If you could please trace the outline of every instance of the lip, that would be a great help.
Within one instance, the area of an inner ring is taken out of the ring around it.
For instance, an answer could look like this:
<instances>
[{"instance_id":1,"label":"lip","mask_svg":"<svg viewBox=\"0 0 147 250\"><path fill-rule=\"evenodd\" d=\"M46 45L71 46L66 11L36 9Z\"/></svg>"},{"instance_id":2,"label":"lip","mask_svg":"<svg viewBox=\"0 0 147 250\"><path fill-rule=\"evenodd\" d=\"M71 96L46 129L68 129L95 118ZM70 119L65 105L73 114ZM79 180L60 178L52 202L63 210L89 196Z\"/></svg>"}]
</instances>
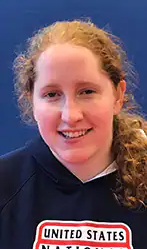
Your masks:
<instances>
[{"instance_id":1,"label":"lip","mask_svg":"<svg viewBox=\"0 0 147 250\"><path fill-rule=\"evenodd\" d=\"M90 131L85 135L77 138L73 138L71 139L63 137L59 132L59 134L62 138L65 143L70 144L74 144L80 142L85 139L85 138L92 130L91 128Z\"/></svg>"},{"instance_id":2,"label":"lip","mask_svg":"<svg viewBox=\"0 0 147 250\"><path fill-rule=\"evenodd\" d=\"M58 130L58 132L63 132L61 133L66 132L72 132L72 133L84 131L87 130L85 131L93 129L91 128L81 128L83 129L78 129L74 130L68 129Z\"/></svg>"}]
</instances>

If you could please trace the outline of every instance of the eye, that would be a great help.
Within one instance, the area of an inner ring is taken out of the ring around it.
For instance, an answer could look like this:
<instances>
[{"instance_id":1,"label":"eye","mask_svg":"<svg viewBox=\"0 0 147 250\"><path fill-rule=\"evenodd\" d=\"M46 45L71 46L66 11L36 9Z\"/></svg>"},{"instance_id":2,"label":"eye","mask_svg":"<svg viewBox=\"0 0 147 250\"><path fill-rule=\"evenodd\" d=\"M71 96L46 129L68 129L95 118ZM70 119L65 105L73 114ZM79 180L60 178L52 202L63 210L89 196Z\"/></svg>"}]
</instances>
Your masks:
<instances>
[{"instance_id":1,"label":"eye","mask_svg":"<svg viewBox=\"0 0 147 250\"><path fill-rule=\"evenodd\" d=\"M82 94L87 95L92 94L97 92L91 89L86 89L84 90L83 90L79 93Z\"/></svg>"},{"instance_id":2,"label":"eye","mask_svg":"<svg viewBox=\"0 0 147 250\"><path fill-rule=\"evenodd\" d=\"M46 95L47 98L51 100L58 99L56 98L60 97L61 94L59 92L55 91L50 91L52 92L48 92Z\"/></svg>"},{"instance_id":3,"label":"eye","mask_svg":"<svg viewBox=\"0 0 147 250\"><path fill-rule=\"evenodd\" d=\"M56 97L57 93L55 92L50 92L46 95L50 98L52 98Z\"/></svg>"}]
</instances>

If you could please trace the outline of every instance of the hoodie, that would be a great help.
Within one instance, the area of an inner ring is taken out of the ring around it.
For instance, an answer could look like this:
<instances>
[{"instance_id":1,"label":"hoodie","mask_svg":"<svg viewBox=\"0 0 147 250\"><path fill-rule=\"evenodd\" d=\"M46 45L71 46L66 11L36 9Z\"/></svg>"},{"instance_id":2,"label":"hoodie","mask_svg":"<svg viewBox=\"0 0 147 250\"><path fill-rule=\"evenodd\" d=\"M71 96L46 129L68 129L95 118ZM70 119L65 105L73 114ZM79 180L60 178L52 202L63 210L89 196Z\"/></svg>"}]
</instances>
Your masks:
<instances>
[{"instance_id":1,"label":"hoodie","mask_svg":"<svg viewBox=\"0 0 147 250\"><path fill-rule=\"evenodd\" d=\"M129 249L134 248L147 249L147 235L146 231L147 225L147 211L141 208L135 209L130 209L118 203L114 196L116 185L117 171L108 171L106 175L101 175L85 183L82 182L57 160L41 137L38 137L21 148L0 157L0 248L18 249L29 249L33 248L42 249L101 249L120 248Z\"/></svg>"}]
</instances>

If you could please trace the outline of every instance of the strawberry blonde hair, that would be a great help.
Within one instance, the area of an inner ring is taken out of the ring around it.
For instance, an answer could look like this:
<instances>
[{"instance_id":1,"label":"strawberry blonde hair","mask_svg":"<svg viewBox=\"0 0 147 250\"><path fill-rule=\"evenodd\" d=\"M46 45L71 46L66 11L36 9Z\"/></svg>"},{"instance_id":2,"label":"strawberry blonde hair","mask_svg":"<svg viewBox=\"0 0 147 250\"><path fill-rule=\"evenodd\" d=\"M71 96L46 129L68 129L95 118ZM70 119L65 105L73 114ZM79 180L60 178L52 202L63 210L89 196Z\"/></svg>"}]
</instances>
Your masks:
<instances>
[{"instance_id":1,"label":"strawberry blonde hair","mask_svg":"<svg viewBox=\"0 0 147 250\"><path fill-rule=\"evenodd\" d=\"M47 27L41 29L29 39L26 51L18 55L14 62L15 84L15 89L18 99L19 106L21 110L22 118L28 123L34 122L32 103L30 96L33 94L33 91L36 74L35 70L36 62L41 53L51 45L65 43L69 42L69 43L85 47L92 51L101 61L103 70L106 72L116 88L119 84L121 80L126 80L128 88L134 85L135 76L131 64L129 64L126 54L121 45L119 39L110 33L98 28L96 25L89 21L72 20L74 21L65 21L57 22ZM113 136L112 151L118 167L118 173L116 183L116 187L113 191L114 195L118 202L130 208L135 208L141 205L145 206L147 197L147 137L141 133L143 129L146 135L147 131L147 123L145 119L136 112L137 108L137 105L132 94L128 92L125 95L123 107L119 115L114 116L113 131Z\"/></svg>"}]
</instances>

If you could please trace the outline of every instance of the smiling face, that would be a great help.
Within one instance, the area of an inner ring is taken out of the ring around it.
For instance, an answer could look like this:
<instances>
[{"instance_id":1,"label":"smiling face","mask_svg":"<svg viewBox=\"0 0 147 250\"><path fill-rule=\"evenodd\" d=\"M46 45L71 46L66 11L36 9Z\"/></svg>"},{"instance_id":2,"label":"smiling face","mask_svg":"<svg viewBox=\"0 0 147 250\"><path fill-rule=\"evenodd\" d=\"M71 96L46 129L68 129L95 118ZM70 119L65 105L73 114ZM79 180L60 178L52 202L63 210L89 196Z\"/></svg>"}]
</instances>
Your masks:
<instances>
[{"instance_id":1,"label":"smiling face","mask_svg":"<svg viewBox=\"0 0 147 250\"><path fill-rule=\"evenodd\" d=\"M83 163L90 158L97 157L98 160L101 154L108 156L107 155L111 148L113 132L113 116L120 111L122 101L125 88L119 86L119 90L116 90L108 76L102 71L100 62L91 51L83 47L66 44L59 44L50 47L42 53L37 62L36 69L36 80L34 86L33 98L34 116L37 122L40 133L46 143L57 156L59 160L69 163Z\"/></svg>"}]
</instances>

